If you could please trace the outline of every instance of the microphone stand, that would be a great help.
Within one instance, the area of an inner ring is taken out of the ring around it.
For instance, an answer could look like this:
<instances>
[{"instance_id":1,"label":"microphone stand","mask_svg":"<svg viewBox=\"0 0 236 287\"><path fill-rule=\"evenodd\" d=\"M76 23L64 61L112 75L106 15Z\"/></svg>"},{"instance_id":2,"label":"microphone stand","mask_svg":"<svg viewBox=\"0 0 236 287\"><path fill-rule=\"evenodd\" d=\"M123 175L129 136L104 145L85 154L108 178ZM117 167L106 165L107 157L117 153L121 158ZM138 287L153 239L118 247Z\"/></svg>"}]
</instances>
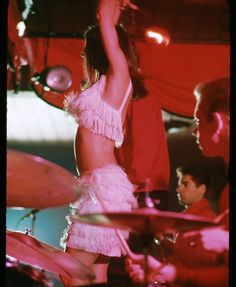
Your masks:
<instances>
[{"instance_id":1,"label":"microphone stand","mask_svg":"<svg viewBox=\"0 0 236 287\"><path fill-rule=\"evenodd\" d=\"M36 218L36 214L41 210L39 209L32 209L32 210L20 218L20 219L17 224L15 229L17 229L19 225L21 222L22 221L29 217L33 218L32 219L31 230L31 234L34 235L35 227ZM30 230L27 230L27 235L29 231Z\"/></svg>"},{"instance_id":2,"label":"microphone stand","mask_svg":"<svg viewBox=\"0 0 236 287\"><path fill-rule=\"evenodd\" d=\"M34 235L35 227L36 220L36 216L35 213L32 213L31 217L32 219L32 226L31 224L32 228L31 234Z\"/></svg>"}]
</instances>

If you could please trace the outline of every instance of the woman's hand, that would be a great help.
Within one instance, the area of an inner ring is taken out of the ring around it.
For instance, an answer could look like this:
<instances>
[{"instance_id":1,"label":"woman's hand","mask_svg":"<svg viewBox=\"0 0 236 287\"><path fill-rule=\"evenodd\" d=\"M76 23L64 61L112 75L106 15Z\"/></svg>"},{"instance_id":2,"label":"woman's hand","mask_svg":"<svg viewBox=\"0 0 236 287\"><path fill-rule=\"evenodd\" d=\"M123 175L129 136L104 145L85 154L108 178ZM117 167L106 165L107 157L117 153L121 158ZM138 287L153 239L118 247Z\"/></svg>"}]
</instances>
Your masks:
<instances>
[{"instance_id":1,"label":"woman's hand","mask_svg":"<svg viewBox=\"0 0 236 287\"><path fill-rule=\"evenodd\" d=\"M113 21L114 25L117 25L118 23L121 11L125 9L125 8L129 8L135 10L139 9L138 8L135 4L131 3L130 0L100 0L98 4L96 16L98 21L102 15L103 11L104 12L104 16L113 18Z\"/></svg>"},{"instance_id":2,"label":"woman's hand","mask_svg":"<svg viewBox=\"0 0 236 287\"><path fill-rule=\"evenodd\" d=\"M134 10L136 10L139 8L134 4L130 2L132 1L128 0L118 0L119 4L121 10L125 9L127 7Z\"/></svg>"},{"instance_id":3,"label":"woman's hand","mask_svg":"<svg viewBox=\"0 0 236 287\"><path fill-rule=\"evenodd\" d=\"M115 10L114 17L114 24L117 25L119 20L120 15L122 11L123 10L127 8L134 9L132 10L136 10L139 8L134 4L133 4L128 0L117 0L117 6Z\"/></svg>"}]
</instances>

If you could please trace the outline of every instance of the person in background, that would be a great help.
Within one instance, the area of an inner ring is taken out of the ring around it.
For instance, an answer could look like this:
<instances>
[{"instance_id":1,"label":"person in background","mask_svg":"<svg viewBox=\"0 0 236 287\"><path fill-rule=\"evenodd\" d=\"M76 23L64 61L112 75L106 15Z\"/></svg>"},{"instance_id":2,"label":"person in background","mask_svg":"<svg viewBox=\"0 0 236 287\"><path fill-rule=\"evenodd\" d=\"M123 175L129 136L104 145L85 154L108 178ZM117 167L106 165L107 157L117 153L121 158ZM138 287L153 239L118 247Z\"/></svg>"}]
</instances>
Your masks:
<instances>
[{"instance_id":1,"label":"person in background","mask_svg":"<svg viewBox=\"0 0 236 287\"><path fill-rule=\"evenodd\" d=\"M183 236L190 244L189 249L184 251L193 254L192 250L201 242L204 249L217 256L217 260L216 264L209 266L202 266L194 267L180 264L177 261L173 262L163 263L150 256L147 261L148 265L148 281L153 282L164 282L174 284L174 286L180 286L225 287L229 285L228 274L229 236L229 184L227 184L221 194L219 205L221 213L217 219L219 226L212 228L205 228L201 230L186 232ZM214 157L218 156L222 157L225 163L225 167L228 171L229 161L229 146L230 124L229 102L230 94L229 90L230 86L229 78L223 78L205 82L198 84L194 90L196 98L196 104L194 114L194 120L197 126L194 130L198 145L201 150L203 155L209 157ZM135 255L126 258L126 270L134 282L144 282L144 268L143 270L144 259L144 255ZM191 261L195 261L194 254Z\"/></svg>"},{"instance_id":2,"label":"person in background","mask_svg":"<svg viewBox=\"0 0 236 287\"><path fill-rule=\"evenodd\" d=\"M216 215L210 206L209 202L207 198L211 188L211 180L210 176L205 168L192 165L193 166L181 166L176 169L176 172L178 180L178 186L176 190L179 203L185 207L185 210L181 211L184 213L203 216L212 219L216 218Z\"/></svg>"},{"instance_id":3,"label":"person in background","mask_svg":"<svg viewBox=\"0 0 236 287\"><path fill-rule=\"evenodd\" d=\"M176 173L178 180L178 185L176 189L179 204L184 206L185 208L181 213L194 215L198 216L202 216L211 220L216 219L216 214L211 207L209 202L207 198L209 193L211 190L211 178L209 174L205 168L194 165L184 165L186 166L181 166L176 169ZM208 254L202 247L201 243L194 247L194 250L191 252L185 252L189 247L192 243L190 237L190 241L184 238L182 233L177 233L163 237L161 241L164 254L168 255L168 260L182 262L188 266L209 264L215 259L214 256ZM192 257L194 256L195 260L193 262Z\"/></svg>"},{"instance_id":4,"label":"person in background","mask_svg":"<svg viewBox=\"0 0 236 287\"><path fill-rule=\"evenodd\" d=\"M126 127L124 139L124 142L121 148L116 150L116 157L118 162L125 170L131 182L136 186L135 195L141 208L151 204L156 208L160 210L166 210L168 206L169 176L170 175L169 156L165 129L162 116L161 107L157 95L148 92L146 97L138 98L140 99L133 98L129 106L126 118Z\"/></svg>"},{"instance_id":5,"label":"person in background","mask_svg":"<svg viewBox=\"0 0 236 287\"><path fill-rule=\"evenodd\" d=\"M124 134L124 122L128 106L133 95L142 96L144 90L138 68L137 59L132 44L129 40L124 29L118 22L121 10L126 8L137 9L129 0L99 0L96 12L98 24L90 28L85 32L85 45L82 53L83 61L83 67L85 79L81 93L71 92L65 99L64 105L67 112L74 117L78 123L78 127L74 145L76 163L79 176L77 180L80 196L77 201L71 204L71 214L79 214L112 211L130 211L137 207L137 202L133 194L134 188L126 174L117 163L114 153L114 148L122 145ZM94 270L96 278L92 283L107 283L107 270L110 257L120 257L124 251L120 238L115 230L101 227L89 225L72 220L73 216L68 216L68 226L61 239L61 246L70 254ZM60 276L65 286L78 286L91 284L90 280L80 280L76 278L68 278ZM125 240L128 236L128 231L119 231Z\"/></svg>"}]
</instances>

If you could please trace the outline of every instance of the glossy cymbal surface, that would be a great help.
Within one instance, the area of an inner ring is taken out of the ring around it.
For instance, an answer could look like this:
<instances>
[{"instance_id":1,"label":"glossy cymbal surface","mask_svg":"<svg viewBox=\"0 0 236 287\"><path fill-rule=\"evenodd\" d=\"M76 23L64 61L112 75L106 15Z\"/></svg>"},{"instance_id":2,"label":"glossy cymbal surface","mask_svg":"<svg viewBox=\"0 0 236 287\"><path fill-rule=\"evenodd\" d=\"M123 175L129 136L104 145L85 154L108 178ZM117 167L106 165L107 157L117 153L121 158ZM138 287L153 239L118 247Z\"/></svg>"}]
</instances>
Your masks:
<instances>
[{"instance_id":1,"label":"glossy cymbal surface","mask_svg":"<svg viewBox=\"0 0 236 287\"><path fill-rule=\"evenodd\" d=\"M128 229L128 230L140 233L152 233L152 234L160 232L164 233L183 232L187 231L206 227L215 226L216 224L214 221L204 217L181 213L174 212L160 211L153 208L142 208L129 212L114 212L98 213L79 215L72 215L71 220L77 222L79 221L85 223L93 225L98 225L106 227L111 227L121 229Z\"/></svg>"},{"instance_id":2,"label":"glossy cymbal surface","mask_svg":"<svg viewBox=\"0 0 236 287\"><path fill-rule=\"evenodd\" d=\"M81 262L76 259L69 254L60 249L46 243L38 240L34 237L23 233L18 231L6 230L6 255L10 256L18 260L23 263L29 264L35 267L58 274L63 275L69 277L73 277L81 279L94 279L95 277L94 272Z\"/></svg>"},{"instance_id":3,"label":"glossy cymbal surface","mask_svg":"<svg viewBox=\"0 0 236 287\"><path fill-rule=\"evenodd\" d=\"M79 196L76 186L76 180L73 174L62 167L47 160L41 157L34 155L14 150L8 149L7 154L7 206L10 207L37 208L43 208L63 206L75 201Z\"/></svg>"}]
</instances>

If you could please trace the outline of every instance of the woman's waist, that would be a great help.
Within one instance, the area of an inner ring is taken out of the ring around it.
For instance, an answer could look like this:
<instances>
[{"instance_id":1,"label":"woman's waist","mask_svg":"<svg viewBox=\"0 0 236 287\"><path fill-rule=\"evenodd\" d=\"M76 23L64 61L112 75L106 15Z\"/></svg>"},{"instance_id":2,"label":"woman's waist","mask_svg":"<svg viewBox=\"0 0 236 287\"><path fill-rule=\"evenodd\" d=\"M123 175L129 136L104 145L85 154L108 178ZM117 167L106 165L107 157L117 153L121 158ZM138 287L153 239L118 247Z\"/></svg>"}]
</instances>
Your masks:
<instances>
[{"instance_id":1,"label":"woman's waist","mask_svg":"<svg viewBox=\"0 0 236 287\"><path fill-rule=\"evenodd\" d=\"M93 161L99 160L107 162L111 161L113 162L115 158L114 149L114 145L112 144L105 144L104 142L94 141L87 141L89 142L81 141L76 141L75 144L74 148L76 155L80 157L81 158Z\"/></svg>"},{"instance_id":2,"label":"woman's waist","mask_svg":"<svg viewBox=\"0 0 236 287\"><path fill-rule=\"evenodd\" d=\"M114 142L102 136L94 134L90 131L84 128L80 128L77 133L74 147L76 158L77 164L80 174L84 172L90 171L108 164L117 164L116 159L114 153Z\"/></svg>"},{"instance_id":3,"label":"woman's waist","mask_svg":"<svg viewBox=\"0 0 236 287\"><path fill-rule=\"evenodd\" d=\"M85 145L81 144L77 144L75 147L76 163L80 174L91 171L98 168L101 168L108 165L117 165L117 163L113 150L107 149L103 147L99 148L91 147L90 144Z\"/></svg>"},{"instance_id":4,"label":"woman's waist","mask_svg":"<svg viewBox=\"0 0 236 287\"><path fill-rule=\"evenodd\" d=\"M99 169L104 167L107 166L113 166L117 165L115 158L109 157L101 157L101 153L99 158L99 156L94 156L90 159L88 159L81 154L77 155L76 157L78 169L80 175L86 174L91 172L95 170L95 169Z\"/></svg>"}]
</instances>

